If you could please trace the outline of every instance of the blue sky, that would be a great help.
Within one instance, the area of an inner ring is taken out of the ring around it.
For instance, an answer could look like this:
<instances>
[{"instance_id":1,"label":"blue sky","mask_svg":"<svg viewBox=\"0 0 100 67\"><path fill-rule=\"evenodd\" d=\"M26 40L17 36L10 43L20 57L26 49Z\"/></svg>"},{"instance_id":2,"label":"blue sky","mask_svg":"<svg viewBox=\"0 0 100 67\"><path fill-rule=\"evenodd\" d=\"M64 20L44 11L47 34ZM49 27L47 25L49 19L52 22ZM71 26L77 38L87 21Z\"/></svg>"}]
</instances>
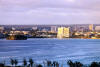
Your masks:
<instances>
[{"instance_id":1,"label":"blue sky","mask_svg":"<svg viewBox=\"0 0 100 67\"><path fill-rule=\"evenodd\" d=\"M100 24L100 0L0 0L0 24Z\"/></svg>"}]
</instances>

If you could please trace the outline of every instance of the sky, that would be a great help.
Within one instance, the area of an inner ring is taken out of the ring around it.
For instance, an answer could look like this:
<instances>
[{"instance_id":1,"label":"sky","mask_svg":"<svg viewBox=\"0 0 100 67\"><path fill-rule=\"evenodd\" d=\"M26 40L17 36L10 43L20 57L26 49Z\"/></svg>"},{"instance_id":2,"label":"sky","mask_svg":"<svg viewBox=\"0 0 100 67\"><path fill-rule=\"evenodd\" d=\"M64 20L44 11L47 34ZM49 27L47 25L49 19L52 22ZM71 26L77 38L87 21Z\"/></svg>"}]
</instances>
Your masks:
<instances>
[{"instance_id":1,"label":"sky","mask_svg":"<svg viewBox=\"0 0 100 67\"><path fill-rule=\"evenodd\" d=\"M100 0L0 0L0 24L100 24Z\"/></svg>"}]
</instances>

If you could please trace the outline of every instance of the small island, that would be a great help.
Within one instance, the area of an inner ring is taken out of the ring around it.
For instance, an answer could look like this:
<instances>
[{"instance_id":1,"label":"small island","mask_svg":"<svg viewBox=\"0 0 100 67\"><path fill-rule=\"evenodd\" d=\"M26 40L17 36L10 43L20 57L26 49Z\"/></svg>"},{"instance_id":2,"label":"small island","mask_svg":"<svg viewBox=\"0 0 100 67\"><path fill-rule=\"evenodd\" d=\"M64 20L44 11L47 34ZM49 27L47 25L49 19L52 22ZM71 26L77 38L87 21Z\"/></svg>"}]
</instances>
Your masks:
<instances>
[{"instance_id":1,"label":"small island","mask_svg":"<svg viewBox=\"0 0 100 67\"><path fill-rule=\"evenodd\" d=\"M9 37L8 35L6 39L9 40L27 40L27 37L24 35L9 35Z\"/></svg>"}]
</instances>

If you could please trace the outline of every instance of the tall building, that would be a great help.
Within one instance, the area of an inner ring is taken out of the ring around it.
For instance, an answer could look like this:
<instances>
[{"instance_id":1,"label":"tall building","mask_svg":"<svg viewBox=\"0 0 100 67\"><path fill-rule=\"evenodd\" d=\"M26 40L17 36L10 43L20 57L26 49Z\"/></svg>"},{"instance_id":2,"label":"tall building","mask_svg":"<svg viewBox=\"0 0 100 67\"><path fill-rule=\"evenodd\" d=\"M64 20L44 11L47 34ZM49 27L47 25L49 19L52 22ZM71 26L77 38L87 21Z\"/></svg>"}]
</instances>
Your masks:
<instances>
[{"instance_id":1,"label":"tall building","mask_svg":"<svg viewBox=\"0 0 100 67\"><path fill-rule=\"evenodd\" d=\"M100 26L96 26L95 29L96 32L100 32Z\"/></svg>"},{"instance_id":2,"label":"tall building","mask_svg":"<svg viewBox=\"0 0 100 67\"><path fill-rule=\"evenodd\" d=\"M2 33L4 29L4 27L0 27L0 33Z\"/></svg>"},{"instance_id":3,"label":"tall building","mask_svg":"<svg viewBox=\"0 0 100 67\"><path fill-rule=\"evenodd\" d=\"M57 32L57 27L55 26L51 26L51 32L55 32L53 33Z\"/></svg>"},{"instance_id":4,"label":"tall building","mask_svg":"<svg viewBox=\"0 0 100 67\"><path fill-rule=\"evenodd\" d=\"M4 30L4 27L0 27L0 30Z\"/></svg>"},{"instance_id":5,"label":"tall building","mask_svg":"<svg viewBox=\"0 0 100 67\"><path fill-rule=\"evenodd\" d=\"M93 31L93 24L90 24L89 27L89 31Z\"/></svg>"},{"instance_id":6,"label":"tall building","mask_svg":"<svg viewBox=\"0 0 100 67\"><path fill-rule=\"evenodd\" d=\"M70 28L63 27L59 27L58 29L57 38L69 38L70 36Z\"/></svg>"}]
</instances>

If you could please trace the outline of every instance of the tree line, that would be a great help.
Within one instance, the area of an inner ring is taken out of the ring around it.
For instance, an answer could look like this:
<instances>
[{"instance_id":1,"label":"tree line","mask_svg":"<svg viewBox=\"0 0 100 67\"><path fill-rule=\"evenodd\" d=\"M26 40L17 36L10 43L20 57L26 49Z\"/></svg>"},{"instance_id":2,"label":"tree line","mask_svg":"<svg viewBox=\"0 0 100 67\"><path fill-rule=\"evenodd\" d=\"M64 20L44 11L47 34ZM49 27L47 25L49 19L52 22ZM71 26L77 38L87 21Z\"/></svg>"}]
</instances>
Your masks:
<instances>
[{"instance_id":1,"label":"tree line","mask_svg":"<svg viewBox=\"0 0 100 67\"><path fill-rule=\"evenodd\" d=\"M0 63L0 67L66 67L62 65L61 65L56 61L51 61L45 60L47 61L42 63L44 64L36 64L31 57L28 61L24 58L22 62L22 65L18 65L18 60L16 59L10 59L10 65L8 66L4 64L6 63ZM92 63L87 65L83 64L80 62L76 61L74 62L70 60L69 60L65 63L69 66L67 67L100 67L100 62L92 62Z\"/></svg>"}]
</instances>

